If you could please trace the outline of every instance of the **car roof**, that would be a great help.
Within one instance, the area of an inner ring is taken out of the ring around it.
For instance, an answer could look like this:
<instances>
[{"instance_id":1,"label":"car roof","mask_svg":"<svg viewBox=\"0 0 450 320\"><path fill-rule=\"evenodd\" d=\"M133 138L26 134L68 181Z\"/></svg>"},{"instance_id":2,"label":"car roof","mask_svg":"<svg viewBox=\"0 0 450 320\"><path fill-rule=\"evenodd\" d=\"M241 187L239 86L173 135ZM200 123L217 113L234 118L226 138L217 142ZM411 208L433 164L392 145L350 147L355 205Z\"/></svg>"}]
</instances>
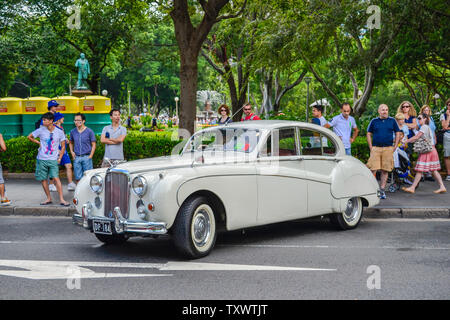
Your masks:
<instances>
[{"instance_id":1,"label":"car roof","mask_svg":"<svg viewBox=\"0 0 450 320\"><path fill-rule=\"evenodd\" d=\"M204 130L213 130L219 128L242 128L270 130L276 128L288 126L298 126L314 128L321 127L311 123L297 121L281 120L255 120L251 121L234 122L226 125L211 127Z\"/></svg>"}]
</instances>

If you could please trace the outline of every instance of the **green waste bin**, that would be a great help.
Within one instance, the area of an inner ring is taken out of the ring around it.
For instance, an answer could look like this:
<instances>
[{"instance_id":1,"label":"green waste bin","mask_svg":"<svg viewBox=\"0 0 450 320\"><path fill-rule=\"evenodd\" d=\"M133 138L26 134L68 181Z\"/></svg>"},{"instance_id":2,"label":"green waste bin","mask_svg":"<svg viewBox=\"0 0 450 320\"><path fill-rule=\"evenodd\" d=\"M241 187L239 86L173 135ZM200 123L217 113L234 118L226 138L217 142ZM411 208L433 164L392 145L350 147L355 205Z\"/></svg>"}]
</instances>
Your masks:
<instances>
[{"instance_id":1,"label":"green waste bin","mask_svg":"<svg viewBox=\"0 0 450 320\"><path fill-rule=\"evenodd\" d=\"M22 103L23 99L20 98L10 97L0 99L0 132L5 140L17 137L22 135L23 131L22 126Z\"/></svg>"},{"instance_id":2,"label":"green waste bin","mask_svg":"<svg viewBox=\"0 0 450 320\"><path fill-rule=\"evenodd\" d=\"M109 98L102 96L86 96L79 99L80 112L86 115L86 126L92 129L96 135L100 135L104 127L111 124L111 121L109 113L111 109L111 101Z\"/></svg>"},{"instance_id":3,"label":"green waste bin","mask_svg":"<svg viewBox=\"0 0 450 320\"><path fill-rule=\"evenodd\" d=\"M28 136L31 132L35 130L35 125L36 121L40 119L43 114L49 112L47 107L48 103L51 99L44 97L31 97L26 99L23 99L22 104L22 119L23 135Z\"/></svg>"}]
</instances>

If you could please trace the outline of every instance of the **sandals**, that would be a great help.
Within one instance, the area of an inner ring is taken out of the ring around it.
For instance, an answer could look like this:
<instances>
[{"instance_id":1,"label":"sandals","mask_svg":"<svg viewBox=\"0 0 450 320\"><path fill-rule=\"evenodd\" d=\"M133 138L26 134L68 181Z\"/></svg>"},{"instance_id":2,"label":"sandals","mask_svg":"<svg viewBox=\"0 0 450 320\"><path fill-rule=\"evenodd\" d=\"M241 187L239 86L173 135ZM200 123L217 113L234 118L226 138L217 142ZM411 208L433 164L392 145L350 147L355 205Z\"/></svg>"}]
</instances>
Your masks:
<instances>
[{"instance_id":1,"label":"sandals","mask_svg":"<svg viewBox=\"0 0 450 320\"><path fill-rule=\"evenodd\" d=\"M70 203L60 203L61 206L68 207L70 206Z\"/></svg>"},{"instance_id":2,"label":"sandals","mask_svg":"<svg viewBox=\"0 0 450 320\"><path fill-rule=\"evenodd\" d=\"M40 203L40 205L49 205L53 203L52 201L47 201Z\"/></svg>"},{"instance_id":3,"label":"sandals","mask_svg":"<svg viewBox=\"0 0 450 320\"><path fill-rule=\"evenodd\" d=\"M438 194L442 193L446 193L447 191L445 188L444 189L440 189L433 191L433 193Z\"/></svg>"}]
</instances>

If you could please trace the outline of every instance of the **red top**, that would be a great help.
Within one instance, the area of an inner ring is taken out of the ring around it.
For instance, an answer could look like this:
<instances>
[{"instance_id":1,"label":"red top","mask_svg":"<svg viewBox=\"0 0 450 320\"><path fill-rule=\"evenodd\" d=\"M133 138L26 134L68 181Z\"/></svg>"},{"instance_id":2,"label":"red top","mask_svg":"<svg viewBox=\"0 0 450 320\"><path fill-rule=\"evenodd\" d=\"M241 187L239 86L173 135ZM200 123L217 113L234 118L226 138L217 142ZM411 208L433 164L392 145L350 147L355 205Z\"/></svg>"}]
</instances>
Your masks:
<instances>
[{"instance_id":1,"label":"red top","mask_svg":"<svg viewBox=\"0 0 450 320\"><path fill-rule=\"evenodd\" d=\"M252 115L251 113L248 117L247 115L244 119L241 119L241 121L256 120L261 120L258 116L252 113Z\"/></svg>"}]
</instances>

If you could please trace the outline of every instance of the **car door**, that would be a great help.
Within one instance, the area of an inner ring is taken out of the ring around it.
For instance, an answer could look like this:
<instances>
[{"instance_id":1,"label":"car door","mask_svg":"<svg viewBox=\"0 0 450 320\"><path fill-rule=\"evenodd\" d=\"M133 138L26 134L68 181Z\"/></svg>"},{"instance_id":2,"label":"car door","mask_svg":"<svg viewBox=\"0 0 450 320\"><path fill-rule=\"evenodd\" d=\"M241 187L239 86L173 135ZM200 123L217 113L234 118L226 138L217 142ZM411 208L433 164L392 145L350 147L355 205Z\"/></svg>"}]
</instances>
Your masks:
<instances>
[{"instance_id":1,"label":"car door","mask_svg":"<svg viewBox=\"0 0 450 320\"><path fill-rule=\"evenodd\" d=\"M272 130L258 156L257 165L258 212L258 224L277 222L299 218L307 216L307 187L306 174L303 161L301 159L299 146L298 131L296 126Z\"/></svg>"},{"instance_id":2,"label":"car door","mask_svg":"<svg viewBox=\"0 0 450 320\"><path fill-rule=\"evenodd\" d=\"M332 174L336 167L338 159L336 158L337 148L331 137L325 134L309 128L299 128L300 144L300 148L307 179L307 189L308 215L312 216L329 213L331 212L332 204L331 186Z\"/></svg>"}]
</instances>

